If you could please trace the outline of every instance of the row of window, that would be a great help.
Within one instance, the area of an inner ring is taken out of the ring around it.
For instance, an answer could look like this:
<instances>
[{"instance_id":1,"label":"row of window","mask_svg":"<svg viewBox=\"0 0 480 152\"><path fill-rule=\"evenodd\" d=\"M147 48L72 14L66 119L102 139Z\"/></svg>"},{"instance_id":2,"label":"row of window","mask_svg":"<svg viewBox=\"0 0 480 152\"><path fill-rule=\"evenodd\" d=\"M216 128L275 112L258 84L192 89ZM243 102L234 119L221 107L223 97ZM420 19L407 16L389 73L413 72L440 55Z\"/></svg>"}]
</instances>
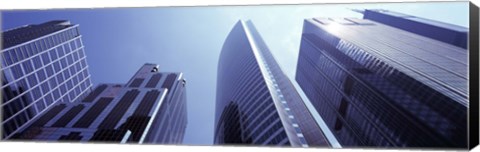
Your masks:
<instances>
[{"instance_id":1,"label":"row of window","mask_svg":"<svg viewBox=\"0 0 480 152\"><path fill-rule=\"evenodd\" d=\"M4 67L6 67L40 53L50 49L51 48L68 41L78 36L77 30L76 28L72 28L65 31L40 39L37 40L24 45L19 46L12 49L8 49L2 52L2 56L4 57ZM78 39L70 43L70 45L74 48L78 48L82 45L80 39ZM63 44L66 45L68 44Z\"/></svg>"},{"instance_id":2,"label":"row of window","mask_svg":"<svg viewBox=\"0 0 480 152\"><path fill-rule=\"evenodd\" d=\"M51 87L53 88L62 83L67 79L73 78L68 83L70 88L74 86L70 83L76 84L89 76L88 72L85 68L86 64L85 60L81 60L83 61L78 62L62 72L61 72L59 67L56 72L60 72L61 73L53 73L55 72L52 67L52 65L49 65L44 68L40 69L35 73L29 75L25 78L21 78L14 83L13 82L9 84L4 86L4 88L8 87L10 88L17 89L21 87L27 92L39 84L39 86L44 85L49 82ZM45 93L50 90L49 87L42 86L44 95ZM10 68L16 72L17 68ZM6 102L12 98L7 98ZM53 64L54 66L58 64ZM83 65L83 70L82 68Z\"/></svg>"},{"instance_id":3,"label":"row of window","mask_svg":"<svg viewBox=\"0 0 480 152\"><path fill-rule=\"evenodd\" d=\"M31 93L25 93L20 97L15 99L7 103L1 108L5 109L5 115L4 120L8 119L13 115L17 113L21 113L23 108L23 112L28 111L38 113L56 101L60 99L61 95L64 95L63 100L70 101L76 99L79 95L83 94L82 90L86 90L89 86L89 80L82 81L82 83L75 87L74 86L70 87L69 93L66 86L62 85L53 91L49 92L51 90L47 82L46 82L41 85L37 87L32 89ZM16 116L11 119L16 119L22 114ZM31 118L29 116L28 120Z\"/></svg>"},{"instance_id":4,"label":"row of window","mask_svg":"<svg viewBox=\"0 0 480 152\"><path fill-rule=\"evenodd\" d=\"M63 69L67 68L68 66L73 64L79 60L82 59L79 63L74 66L70 67L70 74L77 70L79 70L87 66L86 62L84 58L84 54L83 49L56 60L56 62L50 63L50 58L43 56L43 55L48 53L42 54L42 57L46 57L41 59L39 55L30 60L26 60L20 64L14 65L4 70L10 70L13 77L12 81L20 79L26 75L28 75L33 72L38 74L40 79L44 78L45 76L50 76L54 74L53 68L55 72L59 72ZM52 50L51 53L55 53L55 50ZM45 74L46 71L46 75Z\"/></svg>"}]
</instances>

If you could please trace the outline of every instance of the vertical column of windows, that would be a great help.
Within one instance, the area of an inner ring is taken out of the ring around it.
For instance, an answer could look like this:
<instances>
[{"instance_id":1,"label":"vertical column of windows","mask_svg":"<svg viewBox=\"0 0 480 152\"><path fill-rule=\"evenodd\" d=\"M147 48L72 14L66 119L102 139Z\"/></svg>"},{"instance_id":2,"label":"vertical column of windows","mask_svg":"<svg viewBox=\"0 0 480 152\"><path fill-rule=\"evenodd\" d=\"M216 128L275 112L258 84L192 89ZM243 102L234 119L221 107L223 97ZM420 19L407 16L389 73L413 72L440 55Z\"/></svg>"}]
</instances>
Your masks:
<instances>
[{"instance_id":1,"label":"vertical column of windows","mask_svg":"<svg viewBox=\"0 0 480 152\"><path fill-rule=\"evenodd\" d=\"M97 119L97 118L105 109L111 102L114 99L112 98L103 97L98 100L97 101L94 105L90 106L90 109L81 117L79 119L73 126L73 127L80 128L86 128L90 126L93 121Z\"/></svg>"},{"instance_id":2,"label":"vertical column of windows","mask_svg":"<svg viewBox=\"0 0 480 152\"><path fill-rule=\"evenodd\" d=\"M138 90L134 89L125 93L125 94L106 117L99 126L98 128L109 129L114 129L114 128L133 102L137 96L140 92Z\"/></svg>"}]
</instances>

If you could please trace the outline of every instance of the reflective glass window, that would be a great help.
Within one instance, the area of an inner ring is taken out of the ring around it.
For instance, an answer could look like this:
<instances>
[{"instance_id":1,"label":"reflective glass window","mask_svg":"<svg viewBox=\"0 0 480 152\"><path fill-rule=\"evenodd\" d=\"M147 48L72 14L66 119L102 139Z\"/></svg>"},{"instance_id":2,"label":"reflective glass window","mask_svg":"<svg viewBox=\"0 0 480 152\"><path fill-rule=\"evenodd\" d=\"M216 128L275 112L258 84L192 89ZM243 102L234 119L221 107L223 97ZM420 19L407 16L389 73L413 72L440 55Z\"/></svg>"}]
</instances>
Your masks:
<instances>
[{"instance_id":1,"label":"reflective glass window","mask_svg":"<svg viewBox=\"0 0 480 152\"><path fill-rule=\"evenodd\" d=\"M65 45L64 43L65 54L67 54L71 52L71 48L70 48L68 43L66 43Z\"/></svg>"},{"instance_id":2,"label":"reflective glass window","mask_svg":"<svg viewBox=\"0 0 480 152\"><path fill-rule=\"evenodd\" d=\"M10 64L18 62L20 60L17 55L14 49L13 49L6 51L10 54L7 56L11 61L10 62Z\"/></svg>"},{"instance_id":3,"label":"reflective glass window","mask_svg":"<svg viewBox=\"0 0 480 152\"><path fill-rule=\"evenodd\" d=\"M83 49L81 49L78 51L79 53L80 58L83 58L85 55Z\"/></svg>"},{"instance_id":4,"label":"reflective glass window","mask_svg":"<svg viewBox=\"0 0 480 152\"><path fill-rule=\"evenodd\" d=\"M49 77L53 75L54 73L52 65L47 65L45 68L47 75L47 77Z\"/></svg>"},{"instance_id":5,"label":"reflective glass window","mask_svg":"<svg viewBox=\"0 0 480 152\"><path fill-rule=\"evenodd\" d=\"M63 75L60 73L56 76L58 83L63 83L64 79Z\"/></svg>"},{"instance_id":6,"label":"reflective glass window","mask_svg":"<svg viewBox=\"0 0 480 152\"><path fill-rule=\"evenodd\" d=\"M63 50L66 50L62 47L58 47L57 50L57 51L59 58L61 58L65 55L65 51Z\"/></svg>"},{"instance_id":7,"label":"reflective glass window","mask_svg":"<svg viewBox=\"0 0 480 152\"><path fill-rule=\"evenodd\" d=\"M38 81L35 75L36 74L31 74L33 75L29 75L27 78L27 80L30 85L30 87L32 87L38 84Z\"/></svg>"},{"instance_id":8,"label":"reflective glass window","mask_svg":"<svg viewBox=\"0 0 480 152\"><path fill-rule=\"evenodd\" d=\"M22 63L23 69L25 72L25 74L29 74L30 73L34 70L32 65L30 61L31 60L27 60L23 62Z\"/></svg>"},{"instance_id":9,"label":"reflective glass window","mask_svg":"<svg viewBox=\"0 0 480 152\"><path fill-rule=\"evenodd\" d=\"M67 58L63 58L59 61L61 61L61 67L63 68L67 68L68 66L66 59Z\"/></svg>"},{"instance_id":10,"label":"reflective glass window","mask_svg":"<svg viewBox=\"0 0 480 152\"><path fill-rule=\"evenodd\" d=\"M70 45L72 49L72 50L76 50L77 48L76 44L75 46L75 41L71 41L70 44Z\"/></svg>"},{"instance_id":11,"label":"reflective glass window","mask_svg":"<svg viewBox=\"0 0 480 152\"><path fill-rule=\"evenodd\" d=\"M32 61L33 61L33 66L34 64L35 69L38 69L42 67L43 65L41 61L40 56L35 56Z\"/></svg>"},{"instance_id":12,"label":"reflective glass window","mask_svg":"<svg viewBox=\"0 0 480 152\"><path fill-rule=\"evenodd\" d=\"M57 87L57 85L58 85L55 77L53 77L48 80L50 81L48 81L52 89L53 88Z\"/></svg>"},{"instance_id":13,"label":"reflective glass window","mask_svg":"<svg viewBox=\"0 0 480 152\"><path fill-rule=\"evenodd\" d=\"M78 38L75 40L77 47L81 47L82 46L80 38Z\"/></svg>"},{"instance_id":14,"label":"reflective glass window","mask_svg":"<svg viewBox=\"0 0 480 152\"><path fill-rule=\"evenodd\" d=\"M47 94L50 90L49 86L47 81L41 84L42 92L43 94Z\"/></svg>"},{"instance_id":15,"label":"reflective glass window","mask_svg":"<svg viewBox=\"0 0 480 152\"><path fill-rule=\"evenodd\" d=\"M48 53L43 53L42 55L41 53L42 60L45 65L49 64L51 60L50 59Z\"/></svg>"},{"instance_id":16,"label":"reflective glass window","mask_svg":"<svg viewBox=\"0 0 480 152\"><path fill-rule=\"evenodd\" d=\"M24 74L24 73L22 69L21 64L17 64L11 67L11 68L13 75L14 78L17 79L25 75Z\"/></svg>"},{"instance_id":17,"label":"reflective glass window","mask_svg":"<svg viewBox=\"0 0 480 152\"><path fill-rule=\"evenodd\" d=\"M58 57L58 56L55 49L53 49L49 51L50 56L52 61L55 61Z\"/></svg>"},{"instance_id":18,"label":"reflective glass window","mask_svg":"<svg viewBox=\"0 0 480 152\"><path fill-rule=\"evenodd\" d=\"M56 73L57 73L61 71L61 69L59 61L55 62L54 61L53 66Z\"/></svg>"}]
</instances>

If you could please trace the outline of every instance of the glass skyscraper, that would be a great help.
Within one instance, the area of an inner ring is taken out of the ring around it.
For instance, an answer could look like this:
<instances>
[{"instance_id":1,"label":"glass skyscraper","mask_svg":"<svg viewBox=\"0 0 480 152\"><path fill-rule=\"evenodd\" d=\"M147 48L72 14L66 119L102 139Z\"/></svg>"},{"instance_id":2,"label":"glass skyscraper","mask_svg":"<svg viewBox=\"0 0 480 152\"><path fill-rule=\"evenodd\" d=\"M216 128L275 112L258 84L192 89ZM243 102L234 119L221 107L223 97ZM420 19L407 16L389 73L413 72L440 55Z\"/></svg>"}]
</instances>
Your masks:
<instances>
[{"instance_id":1,"label":"glass skyscraper","mask_svg":"<svg viewBox=\"0 0 480 152\"><path fill-rule=\"evenodd\" d=\"M308 110L297 92L291 82L283 72L251 22L239 21L233 28L225 40L220 56L218 67L217 86L215 129L214 144L240 144L288 146L300 147L317 146L330 146L321 129Z\"/></svg>"},{"instance_id":2,"label":"glass skyscraper","mask_svg":"<svg viewBox=\"0 0 480 152\"><path fill-rule=\"evenodd\" d=\"M468 52L465 48L466 39L462 38L447 42L441 39L450 36L452 31L468 31L468 29L435 21L405 15L389 11L365 10L365 19L347 18L315 18L305 19L296 74L296 79L300 86L343 147L357 147L361 146L384 147L424 147L447 148L467 148L467 114L469 102L468 79ZM395 19L379 21L371 13L382 13L383 18L395 18ZM448 29L442 28L455 27Z\"/></svg>"},{"instance_id":3,"label":"glass skyscraper","mask_svg":"<svg viewBox=\"0 0 480 152\"><path fill-rule=\"evenodd\" d=\"M74 102L81 99L91 91L92 84L90 78L86 57L78 26L66 21L52 21L36 25L28 25L2 32L1 68L2 96L2 101L1 105L2 113L2 139L7 139L13 136L18 130L23 128L39 115L54 104L58 102L67 103Z\"/></svg>"},{"instance_id":4,"label":"glass skyscraper","mask_svg":"<svg viewBox=\"0 0 480 152\"><path fill-rule=\"evenodd\" d=\"M44 114L34 121L30 126L14 137L16 139L59 141L88 141L107 142L130 143L145 143L178 144L182 143L186 127L187 121L185 80L182 73L159 72L158 65L147 63L140 68L127 84L100 84L87 96L79 102L69 103L57 103Z\"/></svg>"}]
</instances>

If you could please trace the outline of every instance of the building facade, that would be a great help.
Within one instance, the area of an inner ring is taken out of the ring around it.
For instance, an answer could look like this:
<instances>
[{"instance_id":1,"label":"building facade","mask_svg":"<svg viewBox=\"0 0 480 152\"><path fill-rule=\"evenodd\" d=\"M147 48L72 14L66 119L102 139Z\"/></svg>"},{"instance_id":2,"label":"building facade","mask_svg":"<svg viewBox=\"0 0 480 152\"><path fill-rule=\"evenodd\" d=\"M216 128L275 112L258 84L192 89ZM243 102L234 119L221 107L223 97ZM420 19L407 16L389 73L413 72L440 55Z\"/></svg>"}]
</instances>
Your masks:
<instances>
[{"instance_id":1,"label":"building facade","mask_svg":"<svg viewBox=\"0 0 480 152\"><path fill-rule=\"evenodd\" d=\"M140 68L127 84L100 84L87 96L79 102L69 103L57 103L44 114L37 119L26 129L14 137L17 139L41 140L58 141L84 141L130 143L147 143L178 144L182 143L186 127L187 121L185 80L182 73L178 73L158 72L158 65L147 63Z\"/></svg>"},{"instance_id":2,"label":"building facade","mask_svg":"<svg viewBox=\"0 0 480 152\"><path fill-rule=\"evenodd\" d=\"M423 18L418 17L406 14L380 9L367 9L360 12L364 15L364 19L370 20L394 27L407 31L420 35L446 43L460 47L466 49L468 41L468 29L464 27Z\"/></svg>"},{"instance_id":3,"label":"building facade","mask_svg":"<svg viewBox=\"0 0 480 152\"><path fill-rule=\"evenodd\" d=\"M313 18L304 20L304 24L296 75L296 80L335 136L343 147L357 147L361 146L376 147L408 147L465 148L467 144L467 135L468 87L468 51L463 47L442 41L392 25L367 19L345 18ZM449 33L436 33L441 36ZM367 14L365 18L371 18ZM429 32L429 29L421 29Z\"/></svg>"},{"instance_id":4,"label":"building facade","mask_svg":"<svg viewBox=\"0 0 480 152\"><path fill-rule=\"evenodd\" d=\"M308 110L297 92L291 82L283 72L277 63L253 25L250 21L238 21L225 40L220 56L218 67L217 86L215 129L214 144L240 144L290 146L298 147L319 146L330 146L322 131Z\"/></svg>"},{"instance_id":5,"label":"building facade","mask_svg":"<svg viewBox=\"0 0 480 152\"><path fill-rule=\"evenodd\" d=\"M2 139L7 139L24 127L33 119L37 118L41 114L47 109L57 102L68 103L78 101L91 91L92 86L84 49L78 25L74 25L67 21L52 21L41 24L35 25L28 25L2 32L1 68L2 96L1 111L2 109Z\"/></svg>"}]
</instances>

